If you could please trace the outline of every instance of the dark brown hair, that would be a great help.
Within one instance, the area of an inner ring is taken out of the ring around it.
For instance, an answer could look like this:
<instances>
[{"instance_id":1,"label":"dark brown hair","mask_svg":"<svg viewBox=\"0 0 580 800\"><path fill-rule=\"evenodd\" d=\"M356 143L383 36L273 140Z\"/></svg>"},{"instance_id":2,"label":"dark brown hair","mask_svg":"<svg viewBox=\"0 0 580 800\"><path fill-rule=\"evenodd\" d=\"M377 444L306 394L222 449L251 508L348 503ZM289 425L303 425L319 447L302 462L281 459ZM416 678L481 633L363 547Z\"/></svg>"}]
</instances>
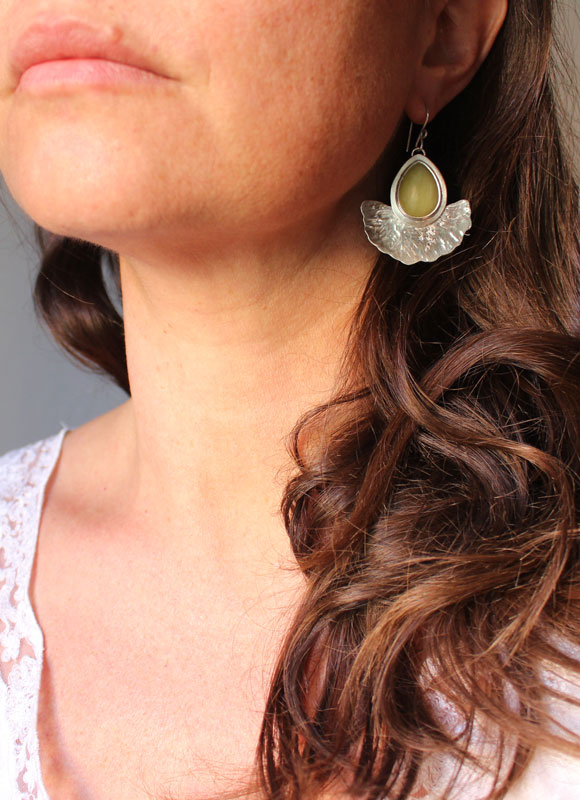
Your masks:
<instances>
[{"instance_id":1,"label":"dark brown hair","mask_svg":"<svg viewBox=\"0 0 580 800\"><path fill-rule=\"evenodd\" d=\"M462 249L434 263L404 267L383 255L378 259L356 313L344 362L342 395L298 422L292 444L298 472L286 489L282 510L298 563L308 579L308 589L285 640L272 681L257 754L260 791L267 799L320 797L338 779L346 797L404 799L421 789L437 757L461 770L447 775L459 792L465 769L474 771L489 797L500 797L518 776L537 743L579 753L578 743L550 725L546 696L559 694L545 686L542 664L578 670L566 642L580 644L578 490L580 439L580 257L577 191L559 129L554 86L551 1L515 0L491 54L471 84L430 126L429 155L446 175L452 199L469 198L475 223ZM37 307L59 342L81 362L103 371L129 393L122 320L108 294L103 268L118 282L117 257L91 244L39 232L44 254L35 292ZM321 447L313 444L322 424L328 430ZM392 175L383 175L385 198Z\"/></svg>"}]
</instances>

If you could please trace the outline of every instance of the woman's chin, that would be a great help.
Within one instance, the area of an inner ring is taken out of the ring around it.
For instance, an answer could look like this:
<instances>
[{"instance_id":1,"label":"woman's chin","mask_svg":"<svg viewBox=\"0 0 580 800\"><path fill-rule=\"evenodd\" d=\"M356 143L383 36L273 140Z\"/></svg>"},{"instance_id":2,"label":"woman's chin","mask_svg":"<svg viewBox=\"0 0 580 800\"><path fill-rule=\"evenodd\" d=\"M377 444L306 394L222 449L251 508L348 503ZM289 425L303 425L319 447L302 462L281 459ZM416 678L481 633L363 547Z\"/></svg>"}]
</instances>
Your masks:
<instances>
[{"instance_id":1,"label":"woman's chin","mask_svg":"<svg viewBox=\"0 0 580 800\"><path fill-rule=\"evenodd\" d=\"M147 196L146 187L128 182L125 173L124 180L120 180L105 167L100 173L93 170L87 171L80 163L75 175L70 163L66 165L55 160L47 163L41 159L21 160L22 169L13 161L5 171L3 176L8 189L17 204L35 223L54 233L99 242L99 237L148 225L151 221L150 209L143 202L143 197Z\"/></svg>"},{"instance_id":2,"label":"woman's chin","mask_svg":"<svg viewBox=\"0 0 580 800\"><path fill-rule=\"evenodd\" d=\"M147 151L148 142L138 143L115 133L109 125L94 126L90 131L84 126L49 124L26 128L16 123L14 116L7 126L7 136L4 142L0 142L1 170L8 189L16 202L28 216L44 228L60 234L89 238L89 234L128 224L147 208L142 199L155 196L152 184L159 184L158 178L147 165L149 160L138 156Z\"/></svg>"},{"instance_id":3,"label":"woman's chin","mask_svg":"<svg viewBox=\"0 0 580 800\"><path fill-rule=\"evenodd\" d=\"M28 183L24 185L12 184L7 176L6 183L15 201L28 217L43 228L56 234L98 242L114 228L122 228L124 223L123 216L120 212L119 203L115 204L116 214L103 196L96 198L88 190L84 193L79 193L77 184L72 192L70 183L62 187L52 182L45 187ZM131 213L127 211L125 216L128 224Z\"/></svg>"}]
</instances>

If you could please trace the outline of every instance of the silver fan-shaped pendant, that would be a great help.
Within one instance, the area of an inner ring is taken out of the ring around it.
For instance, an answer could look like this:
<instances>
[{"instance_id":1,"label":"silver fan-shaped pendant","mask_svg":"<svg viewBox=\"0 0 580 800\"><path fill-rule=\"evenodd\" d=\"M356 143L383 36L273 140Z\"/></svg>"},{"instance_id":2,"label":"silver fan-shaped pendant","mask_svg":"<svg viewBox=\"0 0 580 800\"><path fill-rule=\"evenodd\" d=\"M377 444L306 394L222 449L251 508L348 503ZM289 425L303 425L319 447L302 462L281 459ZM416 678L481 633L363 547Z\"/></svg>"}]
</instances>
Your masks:
<instances>
[{"instance_id":1,"label":"silver fan-shaped pendant","mask_svg":"<svg viewBox=\"0 0 580 800\"><path fill-rule=\"evenodd\" d=\"M401 167L391 187L391 206L377 201L364 201L361 206L365 232L370 242L381 251L409 266L420 261L432 262L456 249L461 243L465 234L471 227L471 209L468 201L463 199L447 206L447 191L445 182L439 170L423 153L415 154Z\"/></svg>"}]
</instances>

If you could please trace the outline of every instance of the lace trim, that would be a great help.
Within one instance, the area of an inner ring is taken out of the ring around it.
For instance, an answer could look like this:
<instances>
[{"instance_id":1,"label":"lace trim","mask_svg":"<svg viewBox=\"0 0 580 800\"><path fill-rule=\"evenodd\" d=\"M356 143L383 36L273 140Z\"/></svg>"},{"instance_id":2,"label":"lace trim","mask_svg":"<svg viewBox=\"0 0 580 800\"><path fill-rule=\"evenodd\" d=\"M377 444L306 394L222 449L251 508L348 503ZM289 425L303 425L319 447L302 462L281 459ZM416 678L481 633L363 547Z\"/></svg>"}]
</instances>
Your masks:
<instances>
[{"instance_id":1,"label":"lace trim","mask_svg":"<svg viewBox=\"0 0 580 800\"><path fill-rule=\"evenodd\" d=\"M68 428L64 427L54 436L6 454L0 460L0 678L6 686L6 721L13 745L16 779L13 800L49 800L41 775L37 726L38 705L44 646L43 635L33 611L29 596L29 586L46 486L60 454L63 439Z\"/></svg>"}]
</instances>

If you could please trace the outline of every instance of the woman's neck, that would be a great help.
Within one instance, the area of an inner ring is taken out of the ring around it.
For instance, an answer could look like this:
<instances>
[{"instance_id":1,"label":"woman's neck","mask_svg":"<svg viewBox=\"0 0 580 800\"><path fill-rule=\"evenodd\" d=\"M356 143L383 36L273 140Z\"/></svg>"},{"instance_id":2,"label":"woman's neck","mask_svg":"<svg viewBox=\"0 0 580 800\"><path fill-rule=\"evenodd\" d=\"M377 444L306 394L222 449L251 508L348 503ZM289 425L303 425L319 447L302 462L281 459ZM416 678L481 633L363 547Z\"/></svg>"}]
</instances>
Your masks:
<instances>
[{"instance_id":1,"label":"woman's neck","mask_svg":"<svg viewBox=\"0 0 580 800\"><path fill-rule=\"evenodd\" d=\"M360 221L351 214L329 230L321 226L299 234L296 230L257 247L231 246L164 263L130 257L120 258L127 353L132 398L118 411L115 437L120 469L116 482L122 490L126 512L170 536L182 520L195 520L196 527L224 537L223 547L233 546L227 536L240 536L231 520L270 518L278 512L283 488L294 466L287 452L287 436L302 413L330 398L335 389L351 320L376 254L361 234ZM258 532L255 547L261 546Z\"/></svg>"}]
</instances>

